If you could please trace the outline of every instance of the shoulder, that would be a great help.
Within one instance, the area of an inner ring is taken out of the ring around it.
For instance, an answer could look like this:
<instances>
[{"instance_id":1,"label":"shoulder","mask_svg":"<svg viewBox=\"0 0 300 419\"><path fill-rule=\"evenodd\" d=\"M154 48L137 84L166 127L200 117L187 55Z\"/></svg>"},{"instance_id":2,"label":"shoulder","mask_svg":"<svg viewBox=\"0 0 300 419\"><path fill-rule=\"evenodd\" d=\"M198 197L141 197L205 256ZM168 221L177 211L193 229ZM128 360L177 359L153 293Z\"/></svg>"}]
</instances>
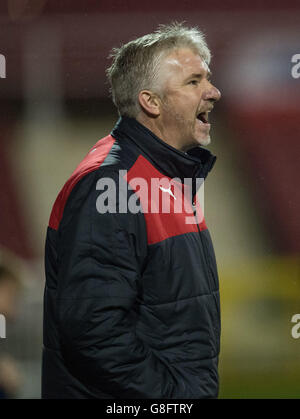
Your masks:
<instances>
[{"instance_id":1,"label":"shoulder","mask_svg":"<svg viewBox=\"0 0 300 419\"><path fill-rule=\"evenodd\" d=\"M49 227L57 230L63 215L66 206L71 203L82 201L90 192L91 190L95 190L95 185L99 179L104 176L116 178L116 175L121 168L122 164L120 160L116 157L117 141L114 137L108 135L97 142L89 151L84 158L78 165L63 186L56 199L51 212L49 223ZM115 157L114 159L110 158L112 153L114 153Z\"/></svg>"}]
</instances>

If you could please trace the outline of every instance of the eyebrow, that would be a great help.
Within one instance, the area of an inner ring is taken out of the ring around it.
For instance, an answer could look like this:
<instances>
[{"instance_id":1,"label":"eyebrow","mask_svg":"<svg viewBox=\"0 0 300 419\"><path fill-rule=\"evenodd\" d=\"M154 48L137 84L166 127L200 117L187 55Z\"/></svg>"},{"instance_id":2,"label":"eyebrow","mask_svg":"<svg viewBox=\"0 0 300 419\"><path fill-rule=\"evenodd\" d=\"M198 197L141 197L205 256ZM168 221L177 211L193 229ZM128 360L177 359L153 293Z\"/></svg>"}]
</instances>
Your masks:
<instances>
[{"instance_id":1,"label":"eyebrow","mask_svg":"<svg viewBox=\"0 0 300 419\"><path fill-rule=\"evenodd\" d=\"M195 73L191 74L188 78L188 79L195 78L202 78L203 76L203 74L198 73ZM206 76L207 79L210 79L212 76L212 72L209 70L208 69Z\"/></svg>"}]
</instances>

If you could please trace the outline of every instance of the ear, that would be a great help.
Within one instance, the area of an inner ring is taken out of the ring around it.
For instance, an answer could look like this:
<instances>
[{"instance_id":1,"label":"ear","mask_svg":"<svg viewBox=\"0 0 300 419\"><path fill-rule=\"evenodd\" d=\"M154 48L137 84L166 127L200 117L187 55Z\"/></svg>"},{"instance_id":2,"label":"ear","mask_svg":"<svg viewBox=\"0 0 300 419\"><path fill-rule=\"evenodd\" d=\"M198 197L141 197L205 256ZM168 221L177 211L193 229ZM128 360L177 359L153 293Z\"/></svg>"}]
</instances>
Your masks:
<instances>
[{"instance_id":1,"label":"ear","mask_svg":"<svg viewBox=\"0 0 300 419\"><path fill-rule=\"evenodd\" d=\"M160 104L159 99L157 95L151 91L147 90L143 90L139 92L139 96L138 97L141 108L149 115L155 117L160 115Z\"/></svg>"}]
</instances>

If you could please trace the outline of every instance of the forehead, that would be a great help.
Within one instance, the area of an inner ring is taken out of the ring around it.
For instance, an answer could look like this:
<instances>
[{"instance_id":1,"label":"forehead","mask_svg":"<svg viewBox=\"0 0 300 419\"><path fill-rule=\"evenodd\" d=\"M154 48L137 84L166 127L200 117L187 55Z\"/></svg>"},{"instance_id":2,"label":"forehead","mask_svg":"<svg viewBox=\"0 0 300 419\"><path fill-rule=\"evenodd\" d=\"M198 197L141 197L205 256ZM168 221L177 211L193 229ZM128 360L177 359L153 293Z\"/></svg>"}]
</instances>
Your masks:
<instances>
[{"instance_id":1,"label":"forehead","mask_svg":"<svg viewBox=\"0 0 300 419\"><path fill-rule=\"evenodd\" d=\"M165 57L162 61L163 65L163 69L167 72L169 76L182 77L187 77L191 74L203 73L210 72L209 68L205 61L197 54L188 48L181 48L173 51Z\"/></svg>"}]
</instances>

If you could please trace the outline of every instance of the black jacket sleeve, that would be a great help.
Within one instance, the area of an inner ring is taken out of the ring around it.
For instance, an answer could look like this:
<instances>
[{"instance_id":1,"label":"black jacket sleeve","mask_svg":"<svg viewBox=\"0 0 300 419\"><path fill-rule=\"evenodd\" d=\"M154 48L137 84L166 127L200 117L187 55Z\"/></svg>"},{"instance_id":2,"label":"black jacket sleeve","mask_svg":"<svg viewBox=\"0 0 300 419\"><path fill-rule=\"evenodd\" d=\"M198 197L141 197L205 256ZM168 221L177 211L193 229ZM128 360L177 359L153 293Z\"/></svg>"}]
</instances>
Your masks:
<instances>
[{"instance_id":1,"label":"black jacket sleeve","mask_svg":"<svg viewBox=\"0 0 300 419\"><path fill-rule=\"evenodd\" d=\"M97 211L96 202L100 192L95 189L99 176L98 172L87 175L73 190L66 207L60 229L58 304L57 311L61 344L65 361L70 371L86 385L117 398L168 398L185 394L171 368L138 337L135 330L141 281L141 271L146 255L147 242L145 221L143 214L129 214L109 213L101 214ZM117 181L116 174L110 173L110 177Z\"/></svg>"}]
</instances>

